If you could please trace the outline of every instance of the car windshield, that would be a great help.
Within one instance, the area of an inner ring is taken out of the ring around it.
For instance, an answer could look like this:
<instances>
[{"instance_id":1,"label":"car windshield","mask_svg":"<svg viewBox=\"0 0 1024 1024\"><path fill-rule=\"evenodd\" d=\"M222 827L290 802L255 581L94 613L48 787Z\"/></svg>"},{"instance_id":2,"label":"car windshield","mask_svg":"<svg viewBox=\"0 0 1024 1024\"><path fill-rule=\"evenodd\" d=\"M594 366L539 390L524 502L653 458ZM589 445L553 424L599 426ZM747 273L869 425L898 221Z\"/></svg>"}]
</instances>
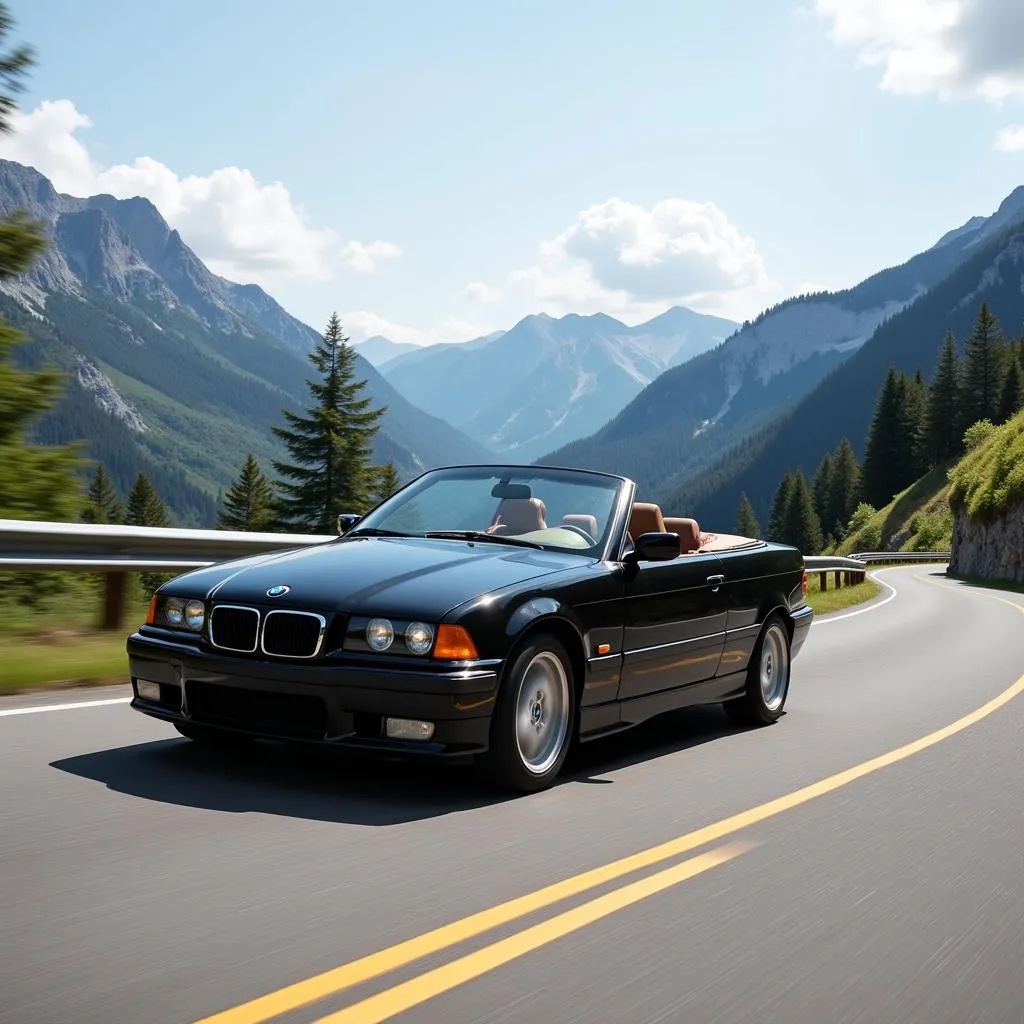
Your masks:
<instances>
[{"instance_id":1,"label":"car windshield","mask_svg":"<svg viewBox=\"0 0 1024 1024\"><path fill-rule=\"evenodd\" d=\"M368 514L349 532L350 536L373 534L420 536L442 535L573 551L598 556L606 543L622 482L617 478L582 472L531 467L465 467L428 472Z\"/></svg>"}]
</instances>

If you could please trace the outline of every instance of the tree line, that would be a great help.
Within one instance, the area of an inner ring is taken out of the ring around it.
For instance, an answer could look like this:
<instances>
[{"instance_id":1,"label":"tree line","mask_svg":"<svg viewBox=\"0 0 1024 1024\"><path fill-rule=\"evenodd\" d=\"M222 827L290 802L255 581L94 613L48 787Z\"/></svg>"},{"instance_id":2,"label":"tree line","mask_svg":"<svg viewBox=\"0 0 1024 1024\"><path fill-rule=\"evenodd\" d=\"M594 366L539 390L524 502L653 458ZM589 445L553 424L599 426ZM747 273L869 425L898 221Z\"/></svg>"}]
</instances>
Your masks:
<instances>
[{"instance_id":1,"label":"tree line","mask_svg":"<svg viewBox=\"0 0 1024 1024\"><path fill-rule=\"evenodd\" d=\"M861 464L847 438L823 458L809 481L801 470L787 470L774 492L765 538L795 546L808 555L834 546L865 523L868 518L926 473L964 455L970 428L981 421L998 426L1024 408L1024 334L1008 340L988 303L982 303L961 355L953 331L948 331L941 345L931 380L926 384L920 369L912 376L890 367L877 395ZM746 494L741 495L737 515L737 532L760 538L761 530Z\"/></svg>"}]
</instances>

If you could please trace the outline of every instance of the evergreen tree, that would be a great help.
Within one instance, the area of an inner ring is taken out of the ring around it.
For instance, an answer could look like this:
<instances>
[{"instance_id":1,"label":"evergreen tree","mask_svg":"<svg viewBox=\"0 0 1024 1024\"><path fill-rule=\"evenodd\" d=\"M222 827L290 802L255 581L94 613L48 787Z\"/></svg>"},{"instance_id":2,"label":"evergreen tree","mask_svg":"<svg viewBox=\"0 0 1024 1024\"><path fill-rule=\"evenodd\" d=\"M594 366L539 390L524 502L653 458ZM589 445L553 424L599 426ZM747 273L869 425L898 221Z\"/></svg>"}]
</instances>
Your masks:
<instances>
[{"instance_id":1,"label":"evergreen tree","mask_svg":"<svg viewBox=\"0 0 1024 1024\"><path fill-rule=\"evenodd\" d=\"M916 465L914 455L916 444L915 416L919 410L915 394L916 385L900 372L890 367L878 397L866 444L863 471L863 499L878 508L885 507L894 496L914 481Z\"/></svg>"},{"instance_id":2,"label":"evergreen tree","mask_svg":"<svg viewBox=\"0 0 1024 1024\"><path fill-rule=\"evenodd\" d=\"M793 481L786 510L784 530L784 542L797 547L804 555L815 555L820 553L823 542L821 525L813 504L812 495L802 472L798 472Z\"/></svg>"},{"instance_id":3,"label":"evergreen tree","mask_svg":"<svg viewBox=\"0 0 1024 1024\"><path fill-rule=\"evenodd\" d=\"M761 538L760 528L752 506L745 492L741 494L737 515L736 532L741 536L753 538Z\"/></svg>"},{"instance_id":4,"label":"evergreen tree","mask_svg":"<svg viewBox=\"0 0 1024 1024\"><path fill-rule=\"evenodd\" d=\"M395 493L400 487L397 469L392 461L376 468L376 482L374 492L374 504L379 504Z\"/></svg>"},{"instance_id":5,"label":"evergreen tree","mask_svg":"<svg viewBox=\"0 0 1024 1024\"><path fill-rule=\"evenodd\" d=\"M811 481L811 489L816 512L822 522L827 522L831 521L828 516L830 498L831 494L833 467L833 458L832 453L827 453L822 459Z\"/></svg>"},{"instance_id":6,"label":"evergreen tree","mask_svg":"<svg viewBox=\"0 0 1024 1024\"><path fill-rule=\"evenodd\" d=\"M86 503L81 515L81 520L86 523L101 524L116 524L124 522L125 510L102 464L98 465L87 493Z\"/></svg>"},{"instance_id":7,"label":"evergreen tree","mask_svg":"<svg viewBox=\"0 0 1024 1024\"><path fill-rule=\"evenodd\" d=\"M126 520L129 525L151 527L166 527L170 525L166 509L145 473L139 473L128 498ZM140 573L139 578L147 599L169 576L155 573Z\"/></svg>"},{"instance_id":8,"label":"evergreen tree","mask_svg":"<svg viewBox=\"0 0 1024 1024\"><path fill-rule=\"evenodd\" d=\"M793 483L792 473L788 469L779 484L774 495L770 511L766 539L774 541L781 541L785 535L787 514Z\"/></svg>"},{"instance_id":9,"label":"evergreen tree","mask_svg":"<svg viewBox=\"0 0 1024 1024\"><path fill-rule=\"evenodd\" d=\"M843 436L832 455L830 484L827 508L821 516L822 523L833 523L832 533L840 540L845 534L845 527L858 503L861 487L861 470L851 444L847 438Z\"/></svg>"},{"instance_id":10,"label":"evergreen tree","mask_svg":"<svg viewBox=\"0 0 1024 1024\"><path fill-rule=\"evenodd\" d=\"M304 417L283 409L288 427L273 427L274 434L283 440L294 462L273 462L274 468L291 481L279 481L281 514L285 522L319 533L334 532L340 512L365 512L372 506L377 474L370 464L372 442L385 408L370 409L371 398L359 396L366 381L355 379L355 353L347 343L337 314L332 314L322 340L309 355L319 377L306 383L315 402Z\"/></svg>"},{"instance_id":11,"label":"evergreen tree","mask_svg":"<svg viewBox=\"0 0 1024 1024\"><path fill-rule=\"evenodd\" d=\"M1011 359L1009 363L1000 397L998 423L1003 423L1011 418L1024 407L1024 371L1017 359Z\"/></svg>"},{"instance_id":12,"label":"evergreen tree","mask_svg":"<svg viewBox=\"0 0 1024 1024\"><path fill-rule=\"evenodd\" d=\"M77 517L80 501L74 473L79 464L77 446L55 447L28 444L24 437L32 419L53 406L61 381L60 375L48 368L34 373L16 368L12 362L12 348L28 340L24 334L0 322L0 518L69 520ZM24 274L47 245L42 226L16 210L0 220L0 281ZM24 46L0 53L0 134L11 133L10 118L17 108L13 94L23 90L23 79L34 62L33 50ZM0 45L13 25L6 4L0 3Z\"/></svg>"},{"instance_id":13,"label":"evergreen tree","mask_svg":"<svg viewBox=\"0 0 1024 1024\"><path fill-rule=\"evenodd\" d=\"M238 480L234 482L224 498L223 506L218 515L217 524L219 529L257 532L272 532L276 526L275 501L271 482L263 472L254 456L250 452L245 460Z\"/></svg>"},{"instance_id":14,"label":"evergreen tree","mask_svg":"<svg viewBox=\"0 0 1024 1024\"><path fill-rule=\"evenodd\" d=\"M926 470L949 460L960 452L962 443L961 423L963 418L960 410L961 388L961 370L953 331L948 331L938 359L937 366L928 390L920 434L919 452Z\"/></svg>"},{"instance_id":15,"label":"evergreen tree","mask_svg":"<svg viewBox=\"0 0 1024 1024\"><path fill-rule=\"evenodd\" d=\"M927 390L921 370L919 368L912 379L907 381L905 396L905 416L908 433L906 440L906 447L912 469L910 482L919 477L929 468L921 447L920 439L923 431L927 406Z\"/></svg>"},{"instance_id":16,"label":"evergreen tree","mask_svg":"<svg viewBox=\"0 0 1024 1024\"><path fill-rule=\"evenodd\" d=\"M981 419L998 420L1004 365L1004 344L997 319L989 309L987 303L982 303L971 334L965 341L965 356L961 396L961 431Z\"/></svg>"}]
</instances>

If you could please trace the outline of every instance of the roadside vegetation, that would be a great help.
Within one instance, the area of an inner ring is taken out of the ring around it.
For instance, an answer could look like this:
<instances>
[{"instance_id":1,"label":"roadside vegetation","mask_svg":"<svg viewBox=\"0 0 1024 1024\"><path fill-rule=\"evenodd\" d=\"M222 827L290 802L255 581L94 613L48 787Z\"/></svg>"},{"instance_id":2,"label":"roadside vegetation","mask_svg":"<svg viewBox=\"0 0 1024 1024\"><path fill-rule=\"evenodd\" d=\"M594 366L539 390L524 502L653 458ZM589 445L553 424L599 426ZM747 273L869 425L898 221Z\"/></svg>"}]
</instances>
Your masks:
<instances>
[{"instance_id":1,"label":"roadside vegetation","mask_svg":"<svg viewBox=\"0 0 1024 1024\"><path fill-rule=\"evenodd\" d=\"M834 573L828 574L828 590L822 591L820 584L820 577L818 573L808 573L808 583L807 602L814 610L816 614L821 615L862 604L875 598L883 590L882 585L868 575L863 582L836 589L834 581Z\"/></svg>"}]
</instances>

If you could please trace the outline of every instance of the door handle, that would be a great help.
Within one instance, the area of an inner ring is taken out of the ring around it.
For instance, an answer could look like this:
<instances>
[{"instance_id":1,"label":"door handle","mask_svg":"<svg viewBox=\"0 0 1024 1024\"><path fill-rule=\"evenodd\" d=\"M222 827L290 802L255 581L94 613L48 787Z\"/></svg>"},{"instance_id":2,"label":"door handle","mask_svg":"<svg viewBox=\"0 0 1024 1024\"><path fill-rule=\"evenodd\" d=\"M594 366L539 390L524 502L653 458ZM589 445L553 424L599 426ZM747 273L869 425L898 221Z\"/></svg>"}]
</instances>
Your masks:
<instances>
[{"instance_id":1,"label":"door handle","mask_svg":"<svg viewBox=\"0 0 1024 1024\"><path fill-rule=\"evenodd\" d=\"M725 575L712 575L707 578L707 582L713 591L717 591L721 584L725 582Z\"/></svg>"}]
</instances>

